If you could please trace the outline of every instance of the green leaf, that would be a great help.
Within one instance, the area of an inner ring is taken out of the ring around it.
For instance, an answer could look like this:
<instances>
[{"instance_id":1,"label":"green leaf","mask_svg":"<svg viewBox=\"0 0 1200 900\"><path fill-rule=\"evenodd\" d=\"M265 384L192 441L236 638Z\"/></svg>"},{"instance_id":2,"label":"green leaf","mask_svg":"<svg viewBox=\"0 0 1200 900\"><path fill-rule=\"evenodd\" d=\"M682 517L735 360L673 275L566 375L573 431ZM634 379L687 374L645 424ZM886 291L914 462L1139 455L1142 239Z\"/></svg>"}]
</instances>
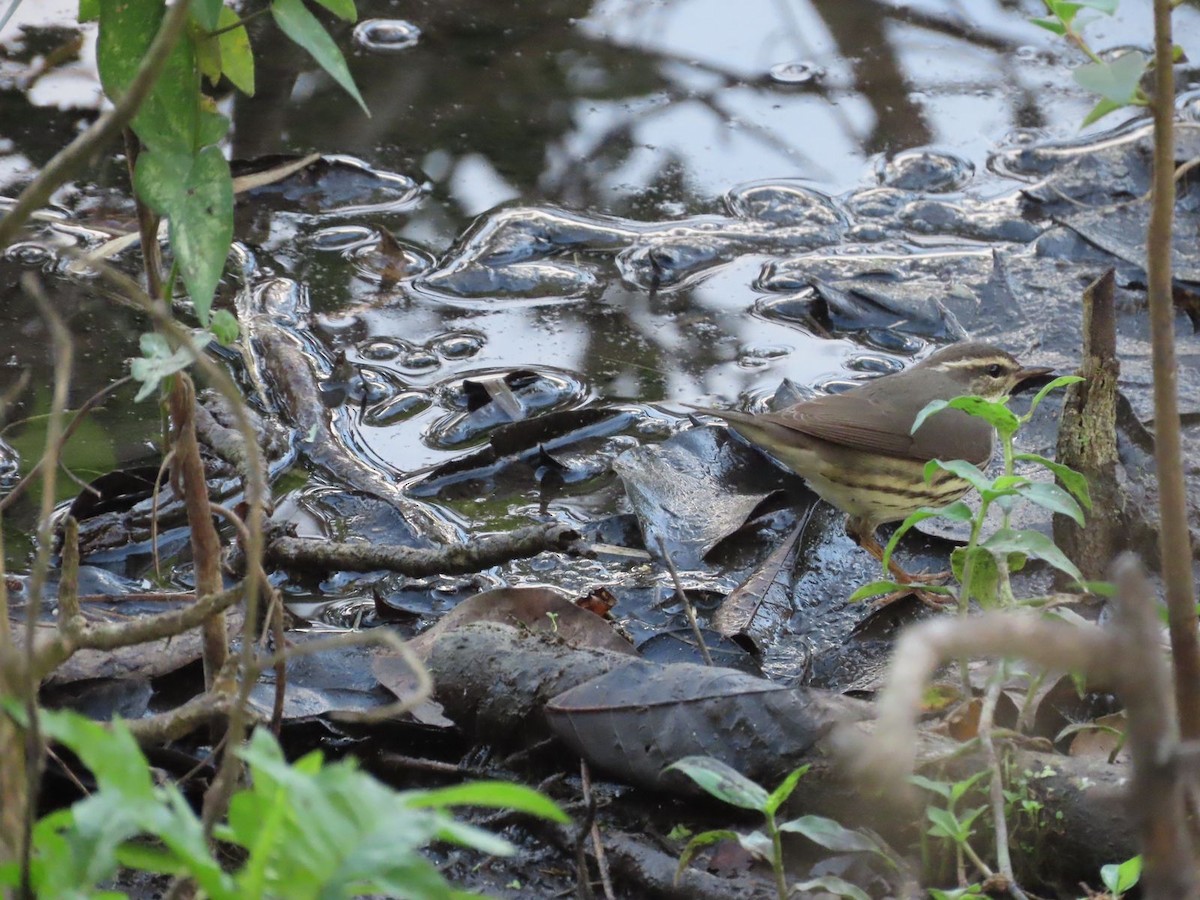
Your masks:
<instances>
[{"instance_id":1,"label":"green leaf","mask_svg":"<svg viewBox=\"0 0 1200 900\"><path fill-rule=\"evenodd\" d=\"M741 835L731 830L712 830L697 835L688 842L681 853L675 876L676 882L691 860L699 850L707 846L723 841L740 842Z\"/></svg>"},{"instance_id":2,"label":"green leaf","mask_svg":"<svg viewBox=\"0 0 1200 900\"><path fill-rule=\"evenodd\" d=\"M558 805L541 793L522 785L499 781L488 781L463 784L444 788L401 794L406 804L413 808L443 809L454 806L474 806L505 809L536 816L565 824L571 821Z\"/></svg>"},{"instance_id":3,"label":"green leaf","mask_svg":"<svg viewBox=\"0 0 1200 900\"><path fill-rule=\"evenodd\" d=\"M949 798L951 805L955 804L971 790L977 782L983 778L991 775L991 770L987 769L983 769L965 778L955 782L950 785L950 789Z\"/></svg>"},{"instance_id":4,"label":"green leaf","mask_svg":"<svg viewBox=\"0 0 1200 900\"><path fill-rule=\"evenodd\" d=\"M1058 19L1038 17L1034 17L1027 20L1032 24L1042 28L1060 36L1065 35L1067 30L1066 26Z\"/></svg>"},{"instance_id":5,"label":"green leaf","mask_svg":"<svg viewBox=\"0 0 1200 900\"><path fill-rule=\"evenodd\" d=\"M924 776L914 774L908 777L909 782L914 785L921 788L938 794L946 799L950 799L952 786L949 782L935 781Z\"/></svg>"},{"instance_id":6,"label":"green leaf","mask_svg":"<svg viewBox=\"0 0 1200 900\"><path fill-rule=\"evenodd\" d=\"M98 20L100 16L100 0L79 0L78 19L79 23Z\"/></svg>"},{"instance_id":7,"label":"green leaf","mask_svg":"<svg viewBox=\"0 0 1200 900\"><path fill-rule=\"evenodd\" d=\"M1059 388L1084 381L1081 376L1071 375L1057 377L1040 389L1031 400L1029 412L1025 418L1026 421L1033 413L1044 399L1050 392Z\"/></svg>"},{"instance_id":8,"label":"green leaf","mask_svg":"<svg viewBox=\"0 0 1200 900\"><path fill-rule=\"evenodd\" d=\"M227 347L233 344L238 338L240 331L238 321L234 315L227 310L221 309L214 312L209 324L209 329L214 336L221 345Z\"/></svg>"},{"instance_id":9,"label":"green leaf","mask_svg":"<svg viewBox=\"0 0 1200 900\"><path fill-rule=\"evenodd\" d=\"M1019 428L1020 420L1003 402L990 401L976 396L961 396L949 400L949 407L964 411L977 418L981 418L996 428L1001 434L1010 435Z\"/></svg>"},{"instance_id":10,"label":"green leaf","mask_svg":"<svg viewBox=\"0 0 1200 900\"><path fill-rule=\"evenodd\" d=\"M1026 453L1015 453L1014 460L1033 462L1051 471L1062 484L1080 503L1087 510L1093 509L1087 480L1085 476L1065 465L1036 454Z\"/></svg>"},{"instance_id":11,"label":"green leaf","mask_svg":"<svg viewBox=\"0 0 1200 900\"><path fill-rule=\"evenodd\" d=\"M930 460L924 467L925 482L930 482L934 473L940 470L947 471L966 481L977 490L981 492L992 488L993 482L976 466L964 460Z\"/></svg>"},{"instance_id":12,"label":"green leaf","mask_svg":"<svg viewBox=\"0 0 1200 900\"><path fill-rule=\"evenodd\" d=\"M271 12L276 22L285 35L308 52L327 73L353 97L369 117L370 113L354 82L341 51L316 18L304 6L302 0L271 0Z\"/></svg>"},{"instance_id":13,"label":"green leaf","mask_svg":"<svg viewBox=\"0 0 1200 900\"><path fill-rule=\"evenodd\" d=\"M912 587L892 580L882 579L861 586L851 594L847 600L848 603L856 603L866 599L902 590L907 590Z\"/></svg>"},{"instance_id":14,"label":"green leaf","mask_svg":"<svg viewBox=\"0 0 1200 900\"><path fill-rule=\"evenodd\" d=\"M1097 580L1080 580L1079 585L1086 591L1101 597L1111 598L1116 596L1116 587L1112 582Z\"/></svg>"},{"instance_id":15,"label":"green leaf","mask_svg":"<svg viewBox=\"0 0 1200 900\"><path fill-rule=\"evenodd\" d=\"M668 766L664 771L677 770L688 776L700 787L711 795L731 805L762 812L766 809L769 798L767 791L723 762L709 757L688 756Z\"/></svg>"},{"instance_id":16,"label":"green leaf","mask_svg":"<svg viewBox=\"0 0 1200 900\"><path fill-rule=\"evenodd\" d=\"M165 151L190 152L195 145L199 91L196 81L192 34L186 30L169 56L163 70L130 125L138 136L148 147ZM97 40L97 61L102 84L107 95L114 100L122 97L135 76L164 16L165 5L159 0L100 0L100 28Z\"/></svg>"},{"instance_id":17,"label":"green leaf","mask_svg":"<svg viewBox=\"0 0 1200 900\"><path fill-rule=\"evenodd\" d=\"M910 514L893 533L884 549L882 564L886 573L892 555L901 538L918 523L932 517L941 517L957 521L970 521L975 514L963 501L957 501L941 508L923 507ZM939 464L932 462L925 466L924 472L925 480L929 481ZM858 597L864 589L860 588L852 597L850 602L855 602L853 598ZM877 582L873 584L881 584L884 582Z\"/></svg>"},{"instance_id":18,"label":"green leaf","mask_svg":"<svg viewBox=\"0 0 1200 900\"><path fill-rule=\"evenodd\" d=\"M996 553L1020 553L1040 559L1078 581L1083 576L1079 570L1054 543L1048 536L1037 531L1025 530L1000 529L980 545Z\"/></svg>"},{"instance_id":19,"label":"green leaf","mask_svg":"<svg viewBox=\"0 0 1200 900\"><path fill-rule=\"evenodd\" d=\"M918 413L910 429L910 434L915 434L927 418L949 407L949 401L939 399L930 402Z\"/></svg>"},{"instance_id":20,"label":"green leaf","mask_svg":"<svg viewBox=\"0 0 1200 900\"><path fill-rule=\"evenodd\" d=\"M770 815L774 815L790 796L799 782L800 778L808 772L811 766L807 764L794 769L775 790L770 793L764 811Z\"/></svg>"},{"instance_id":21,"label":"green leaf","mask_svg":"<svg viewBox=\"0 0 1200 900\"><path fill-rule=\"evenodd\" d=\"M961 844L969 835L969 830L963 827L953 813L946 809L935 807L926 807L926 815L933 826L926 832L932 836L947 838Z\"/></svg>"},{"instance_id":22,"label":"green leaf","mask_svg":"<svg viewBox=\"0 0 1200 900\"><path fill-rule=\"evenodd\" d=\"M1102 97L1088 113L1082 121L1080 127L1084 128L1092 124L1111 113L1125 108L1125 104L1119 104Z\"/></svg>"},{"instance_id":23,"label":"green leaf","mask_svg":"<svg viewBox=\"0 0 1200 900\"><path fill-rule=\"evenodd\" d=\"M230 28L240 20L236 11L223 6L217 28L230 30L224 31L215 38L219 46L222 73L239 91L248 96L253 96L255 92L255 62L248 34L244 26Z\"/></svg>"},{"instance_id":24,"label":"green leaf","mask_svg":"<svg viewBox=\"0 0 1200 900\"><path fill-rule=\"evenodd\" d=\"M98 788L102 791L111 791L125 798L130 803L152 800L154 789L148 762L126 725L119 719L106 727L75 712L43 710L40 715L40 727L44 734L72 750L95 776Z\"/></svg>"},{"instance_id":25,"label":"green leaf","mask_svg":"<svg viewBox=\"0 0 1200 900\"><path fill-rule=\"evenodd\" d=\"M357 18L357 12L354 0L315 0L318 4L326 9L342 20L353 23Z\"/></svg>"},{"instance_id":26,"label":"green leaf","mask_svg":"<svg viewBox=\"0 0 1200 900\"><path fill-rule=\"evenodd\" d=\"M1132 889L1139 881L1142 869L1143 857L1139 854L1128 859L1122 863L1105 865L1101 869L1101 879L1110 893L1117 895L1125 893Z\"/></svg>"},{"instance_id":27,"label":"green leaf","mask_svg":"<svg viewBox=\"0 0 1200 900\"><path fill-rule=\"evenodd\" d=\"M172 352L165 339L160 335L152 333L142 334L140 341L143 356L131 360L131 376L142 384L133 402L139 402L152 394L158 387L161 381L177 372L187 368L194 361L194 357L188 348L182 347Z\"/></svg>"},{"instance_id":28,"label":"green leaf","mask_svg":"<svg viewBox=\"0 0 1200 900\"><path fill-rule=\"evenodd\" d=\"M1073 73L1075 81L1081 86L1120 106L1135 104L1141 78L1146 69L1147 59L1140 51L1131 50L1111 62L1105 63L1091 63L1078 67Z\"/></svg>"},{"instance_id":29,"label":"green leaf","mask_svg":"<svg viewBox=\"0 0 1200 900\"><path fill-rule=\"evenodd\" d=\"M212 31L218 28L219 19L223 5L223 0L192 0L189 12L194 21L207 31Z\"/></svg>"},{"instance_id":30,"label":"green leaf","mask_svg":"<svg viewBox=\"0 0 1200 900\"><path fill-rule=\"evenodd\" d=\"M951 570L962 586L961 593L963 597L976 599L984 608L992 609L998 605L1000 576L996 558L991 552L979 546L973 548L963 547L955 548L951 555ZM971 560L970 583L967 582L966 562Z\"/></svg>"},{"instance_id":31,"label":"green leaf","mask_svg":"<svg viewBox=\"0 0 1200 900\"><path fill-rule=\"evenodd\" d=\"M1081 526L1085 525L1083 512L1076 500L1066 491L1057 485L1049 482L1031 482L1017 488L1018 494L1025 499L1052 512L1068 516Z\"/></svg>"},{"instance_id":32,"label":"green leaf","mask_svg":"<svg viewBox=\"0 0 1200 900\"><path fill-rule=\"evenodd\" d=\"M859 831L846 828L835 820L817 815L806 815L781 824L778 830L798 833L824 848L837 852L870 852L887 856L878 843L867 835Z\"/></svg>"},{"instance_id":33,"label":"green leaf","mask_svg":"<svg viewBox=\"0 0 1200 900\"><path fill-rule=\"evenodd\" d=\"M792 891L812 891L819 890L850 900L871 900L870 895L851 883L839 877L832 875L824 875L792 885Z\"/></svg>"},{"instance_id":34,"label":"green leaf","mask_svg":"<svg viewBox=\"0 0 1200 900\"><path fill-rule=\"evenodd\" d=\"M151 208L168 218L170 225L170 240L184 283L193 302L201 324L207 324L215 289L222 274L232 238L233 216L233 191L229 165L217 147L209 146L192 156L149 151L138 157L135 176L137 190Z\"/></svg>"}]
</instances>

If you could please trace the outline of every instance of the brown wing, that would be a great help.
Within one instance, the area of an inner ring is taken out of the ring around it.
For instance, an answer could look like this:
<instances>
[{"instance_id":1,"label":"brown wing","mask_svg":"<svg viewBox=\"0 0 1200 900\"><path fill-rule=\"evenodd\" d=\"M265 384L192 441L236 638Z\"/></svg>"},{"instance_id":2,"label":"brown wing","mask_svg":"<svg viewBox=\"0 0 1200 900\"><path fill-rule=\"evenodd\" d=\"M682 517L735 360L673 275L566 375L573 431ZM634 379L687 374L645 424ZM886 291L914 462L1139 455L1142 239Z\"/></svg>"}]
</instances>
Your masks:
<instances>
[{"instance_id":1,"label":"brown wing","mask_svg":"<svg viewBox=\"0 0 1200 900\"><path fill-rule=\"evenodd\" d=\"M904 397L908 393L893 377L886 382L873 382L851 391L804 401L780 411L753 417L814 438L858 450L923 461L934 459L964 459L980 465L990 458L992 447L992 428L982 421L957 410L945 410L928 419L914 436L909 434L913 421L929 399L911 400ZM705 410L723 416L721 411Z\"/></svg>"}]
</instances>

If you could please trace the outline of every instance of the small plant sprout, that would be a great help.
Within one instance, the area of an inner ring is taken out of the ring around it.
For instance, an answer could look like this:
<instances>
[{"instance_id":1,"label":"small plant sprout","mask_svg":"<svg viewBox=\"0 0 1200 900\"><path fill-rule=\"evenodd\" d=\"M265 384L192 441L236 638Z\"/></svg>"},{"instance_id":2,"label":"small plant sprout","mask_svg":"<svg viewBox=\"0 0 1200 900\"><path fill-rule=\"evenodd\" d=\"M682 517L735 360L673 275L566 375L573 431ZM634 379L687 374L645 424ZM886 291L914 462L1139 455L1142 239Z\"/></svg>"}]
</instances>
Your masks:
<instances>
[{"instance_id":1,"label":"small plant sprout","mask_svg":"<svg viewBox=\"0 0 1200 900\"><path fill-rule=\"evenodd\" d=\"M866 852L878 855L893 869L899 868L893 853L874 837L859 831L846 828L832 819L810 814L777 825L776 815L810 767L806 765L796 769L771 793L719 760L705 757L692 756L681 759L666 769L681 771L709 794L730 805L759 812L764 816L766 833L755 831L745 835L731 830L713 830L696 835L690 839L681 855L676 877L676 881L699 849L724 840L733 840L755 857L766 861L771 865L779 898L785 900L789 895L783 861L781 836L783 832L799 833L824 848L839 852ZM850 900L871 900L862 889L840 878L826 875L795 884L790 890L822 890Z\"/></svg>"}]
</instances>

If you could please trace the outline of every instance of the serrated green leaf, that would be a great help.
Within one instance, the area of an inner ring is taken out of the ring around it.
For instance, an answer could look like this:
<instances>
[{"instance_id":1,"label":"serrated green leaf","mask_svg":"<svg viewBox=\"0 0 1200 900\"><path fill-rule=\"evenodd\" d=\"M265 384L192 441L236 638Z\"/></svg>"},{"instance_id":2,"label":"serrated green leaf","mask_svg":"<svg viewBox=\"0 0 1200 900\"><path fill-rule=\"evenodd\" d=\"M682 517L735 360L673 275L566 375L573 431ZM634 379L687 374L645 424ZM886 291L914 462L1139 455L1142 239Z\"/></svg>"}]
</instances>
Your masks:
<instances>
[{"instance_id":1,"label":"serrated green leaf","mask_svg":"<svg viewBox=\"0 0 1200 900\"><path fill-rule=\"evenodd\" d=\"M1078 568L1048 536L1037 531L1025 530L1001 529L984 541L981 545L995 553L1020 553L1040 559L1078 581L1082 576Z\"/></svg>"},{"instance_id":2,"label":"serrated green leaf","mask_svg":"<svg viewBox=\"0 0 1200 900\"><path fill-rule=\"evenodd\" d=\"M318 4L326 9L342 20L353 23L357 18L357 12L354 0L315 0Z\"/></svg>"},{"instance_id":3,"label":"serrated green leaf","mask_svg":"<svg viewBox=\"0 0 1200 900\"><path fill-rule=\"evenodd\" d=\"M202 324L207 324L215 290L223 271L232 238L233 216L233 191L229 165L218 148L209 145L194 155L170 154L151 150L139 156L135 174L137 190L151 208L168 218L171 247L178 262L181 275Z\"/></svg>"},{"instance_id":4,"label":"serrated green leaf","mask_svg":"<svg viewBox=\"0 0 1200 900\"><path fill-rule=\"evenodd\" d=\"M1049 482L1031 482L1017 488L1018 494L1025 499L1039 506L1052 512L1068 516L1081 526L1085 524L1083 512L1076 500L1065 490L1057 485Z\"/></svg>"},{"instance_id":5,"label":"serrated green leaf","mask_svg":"<svg viewBox=\"0 0 1200 900\"><path fill-rule=\"evenodd\" d=\"M302 0L271 0L271 12L276 22L285 35L308 52L325 71L348 93L352 96L369 117L370 113L361 96L339 48L312 13L304 7Z\"/></svg>"},{"instance_id":6,"label":"serrated green leaf","mask_svg":"<svg viewBox=\"0 0 1200 900\"><path fill-rule=\"evenodd\" d=\"M664 771L677 770L688 776L700 787L711 795L731 805L758 811L764 811L769 798L767 791L723 762L709 757L688 756L668 766Z\"/></svg>"},{"instance_id":7,"label":"serrated green leaf","mask_svg":"<svg viewBox=\"0 0 1200 900\"><path fill-rule=\"evenodd\" d=\"M1141 78L1146 71L1147 59L1140 51L1131 50L1111 62L1101 63L1088 63L1074 70L1073 77L1079 85L1120 106L1135 104Z\"/></svg>"}]
</instances>

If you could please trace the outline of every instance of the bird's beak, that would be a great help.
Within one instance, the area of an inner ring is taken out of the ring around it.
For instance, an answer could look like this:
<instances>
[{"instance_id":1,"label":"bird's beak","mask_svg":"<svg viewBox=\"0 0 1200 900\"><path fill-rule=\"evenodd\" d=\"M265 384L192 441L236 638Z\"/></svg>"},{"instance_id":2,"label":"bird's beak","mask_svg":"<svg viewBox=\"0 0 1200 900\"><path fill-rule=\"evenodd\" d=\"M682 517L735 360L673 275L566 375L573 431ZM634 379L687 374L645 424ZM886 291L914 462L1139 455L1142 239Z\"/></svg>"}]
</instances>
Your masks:
<instances>
[{"instance_id":1,"label":"bird's beak","mask_svg":"<svg viewBox=\"0 0 1200 900\"><path fill-rule=\"evenodd\" d=\"M1024 367L1016 373L1016 382L1012 392L1014 394L1027 390L1039 388L1053 380L1053 367Z\"/></svg>"}]
</instances>

